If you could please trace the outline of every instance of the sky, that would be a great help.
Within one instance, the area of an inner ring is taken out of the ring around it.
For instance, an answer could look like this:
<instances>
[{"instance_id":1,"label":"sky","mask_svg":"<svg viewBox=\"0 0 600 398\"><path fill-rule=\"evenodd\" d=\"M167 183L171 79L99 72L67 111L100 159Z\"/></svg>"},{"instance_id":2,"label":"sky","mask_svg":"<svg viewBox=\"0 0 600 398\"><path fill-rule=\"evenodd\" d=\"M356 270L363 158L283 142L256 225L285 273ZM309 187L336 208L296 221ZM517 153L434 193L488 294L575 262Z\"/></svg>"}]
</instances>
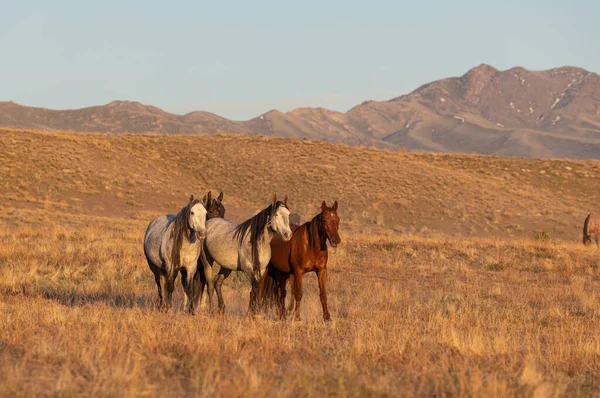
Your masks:
<instances>
[{"instance_id":1,"label":"sky","mask_svg":"<svg viewBox=\"0 0 600 398\"><path fill-rule=\"evenodd\" d=\"M422 84L441 78L460 75L482 62L504 70L518 65L534 71L569 65L600 73L600 0L542 1L423 0L405 1L312 1L240 1L76 0L0 0L0 100L53 109L70 109L105 104L115 100L137 101L179 114L197 110L209 111L234 120L247 120L273 109L283 111L309 106L344 111L366 100L385 100L410 92Z\"/></svg>"}]
</instances>

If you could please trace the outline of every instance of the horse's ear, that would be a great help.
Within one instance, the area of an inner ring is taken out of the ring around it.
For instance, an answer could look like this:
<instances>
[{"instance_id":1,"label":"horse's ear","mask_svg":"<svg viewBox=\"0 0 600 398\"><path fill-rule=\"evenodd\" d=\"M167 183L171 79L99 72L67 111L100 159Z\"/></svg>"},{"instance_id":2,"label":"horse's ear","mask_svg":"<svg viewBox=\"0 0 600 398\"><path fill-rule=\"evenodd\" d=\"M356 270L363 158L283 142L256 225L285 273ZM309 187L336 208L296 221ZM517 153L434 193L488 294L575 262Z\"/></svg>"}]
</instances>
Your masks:
<instances>
[{"instance_id":1,"label":"horse's ear","mask_svg":"<svg viewBox=\"0 0 600 398\"><path fill-rule=\"evenodd\" d=\"M194 199L194 195L192 194L191 193L189 201L192 202Z\"/></svg>"},{"instance_id":2,"label":"horse's ear","mask_svg":"<svg viewBox=\"0 0 600 398\"><path fill-rule=\"evenodd\" d=\"M284 204L287 208L287 201L288 199L287 194L284 199Z\"/></svg>"},{"instance_id":3,"label":"horse's ear","mask_svg":"<svg viewBox=\"0 0 600 398\"><path fill-rule=\"evenodd\" d=\"M223 192L221 191L218 197L218 200L221 201L223 200Z\"/></svg>"},{"instance_id":4,"label":"horse's ear","mask_svg":"<svg viewBox=\"0 0 600 398\"><path fill-rule=\"evenodd\" d=\"M210 190L207 195L207 203L209 203L211 201L212 197L212 193Z\"/></svg>"},{"instance_id":5,"label":"horse's ear","mask_svg":"<svg viewBox=\"0 0 600 398\"><path fill-rule=\"evenodd\" d=\"M324 200L321 205L321 210L324 212L327 208L326 202Z\"/></svg>"},{"instance_id":6,"label":"horse's ear","mask_svg":"<svg viewBox=\"0 0 600 398\"><path fill-rule=\"evenodd\" d=\"M336 200L333 205L332 208L333 211L336 212L337 212L338 204L337 200Z\"/></svg>"},{"instance_id":7,"label":"horse's ear","mask_svg":"<svg viewBox=\"0 0 600 398\"><path fill-rule=\"evenodd\" d=\"M207 195L204 195L203 199L202 200L203 204L205 204L206 206L207 202Z\"/></svg>"},{"instance_id":8,"label":"horse's ear","mask_svg":"<svg viewBox=\"0 0 600 398\"><path fill-rule=\"evenodd\" d=\"M274 194L273 199L273 203L274 205L277 201L277 197L276 194Z\"/></svg>"}]
</instances>

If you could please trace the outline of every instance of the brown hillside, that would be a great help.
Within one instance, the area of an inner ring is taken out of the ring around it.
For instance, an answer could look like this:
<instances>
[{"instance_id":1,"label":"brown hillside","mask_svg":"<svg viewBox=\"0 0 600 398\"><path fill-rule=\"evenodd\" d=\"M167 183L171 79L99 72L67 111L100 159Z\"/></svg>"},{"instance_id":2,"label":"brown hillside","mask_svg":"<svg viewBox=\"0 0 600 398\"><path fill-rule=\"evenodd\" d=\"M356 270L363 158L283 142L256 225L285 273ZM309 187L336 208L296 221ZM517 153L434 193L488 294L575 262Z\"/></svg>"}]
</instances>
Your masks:
<instances>
[{"instance_id":1,"label":"brown hillside","mask_svg":"<svg viewBox=\"0 0 600 398\"><path fill-rule=\"evenodd\" d=\"M70 214L89 214L147 219L156 214L177 211L190 193L200 194L210 189L224 191L230 217L238 220L265 206L273 193L289 195L292 209L305 219L313 215L322 200L339 200L346 230L392 231L401 232L438 231L456 235L531 236L544 229L553 236L575 241L580 239L581 224L587 212L596 210L597 202L592 194L600 188L600 164L595 161L566 161L460 155L391 152L307 140L223 135L176 136L87 134L2 130L0 134L0 184L1 218L10 223L14 209L46 209L63 214L67 223Z\"/></svg>"}]
</instances>

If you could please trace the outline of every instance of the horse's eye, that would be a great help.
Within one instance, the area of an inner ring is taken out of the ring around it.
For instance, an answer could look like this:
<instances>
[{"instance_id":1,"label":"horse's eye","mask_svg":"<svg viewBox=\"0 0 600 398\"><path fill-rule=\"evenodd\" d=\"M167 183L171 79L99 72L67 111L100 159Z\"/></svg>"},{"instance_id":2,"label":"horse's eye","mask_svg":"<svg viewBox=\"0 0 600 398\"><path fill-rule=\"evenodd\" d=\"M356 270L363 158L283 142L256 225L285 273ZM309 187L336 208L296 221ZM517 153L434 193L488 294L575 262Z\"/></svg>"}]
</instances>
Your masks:
<instances>
[{"instance_id":1,"label":"horse's eye","mask_svg":"<svg viewBox=\"0 0 600 398\"><path fill-rule=\"evenodd\" d=\"M191 214L192 215L196 214L192 211Z\"/></svg>"}]
</instances>

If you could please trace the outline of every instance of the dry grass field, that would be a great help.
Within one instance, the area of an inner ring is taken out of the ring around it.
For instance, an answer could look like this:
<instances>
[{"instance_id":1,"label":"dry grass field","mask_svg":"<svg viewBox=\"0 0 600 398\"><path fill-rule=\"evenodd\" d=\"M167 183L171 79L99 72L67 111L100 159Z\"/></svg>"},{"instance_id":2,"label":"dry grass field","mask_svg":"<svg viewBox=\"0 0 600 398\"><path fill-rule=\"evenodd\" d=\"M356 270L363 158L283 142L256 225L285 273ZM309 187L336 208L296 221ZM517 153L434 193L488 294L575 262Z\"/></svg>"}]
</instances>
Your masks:
<instances>
[{"instance_id":1,"label":"dry grass field","mask_svg":"<svg viewBox=\"0 0 600 398\"><path fill-rule=\"evenodd\" d=\"M316 396L329 395L372 396L592 396L600 394L600 250L581 246L581 224L588 211L596 210L593 195L599 189L600 163L450 155L408 154L297 140L234 136L105 135L0 130L0 390L3 395L83 395ZM324 325L314 275L306 277L301 322L278 322L273 312L252 320L246 317L249 285L237 276L225 282L226 315L209 317L204 304L195 317L182 312L183 291L177 286L174 314L154 311L155 285L143 255L142 238L146 225L154 215L180 210L190 192L201 194L208 190L224 190L228 217L239 221L263 207L272 193L290 196L291 209L306 218L315 213L321 200L339 200L342 244L330 253L328 292L332 322Z\"/></svg>"}]
</instances>

